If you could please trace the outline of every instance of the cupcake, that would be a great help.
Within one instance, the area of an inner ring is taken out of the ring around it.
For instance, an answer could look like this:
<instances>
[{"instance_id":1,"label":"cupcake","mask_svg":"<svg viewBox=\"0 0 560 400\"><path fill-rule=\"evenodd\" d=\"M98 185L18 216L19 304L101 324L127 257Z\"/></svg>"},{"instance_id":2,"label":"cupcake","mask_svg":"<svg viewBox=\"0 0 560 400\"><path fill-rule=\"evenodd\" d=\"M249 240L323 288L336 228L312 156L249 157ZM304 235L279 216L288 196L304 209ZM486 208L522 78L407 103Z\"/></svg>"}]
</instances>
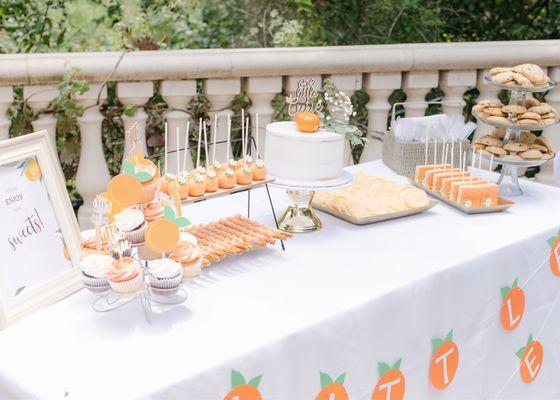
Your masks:
<instances>
[{"instance_id":1,"label":"cupcake","mask_svg":"<svg viewBox=\"0 0 560 400\"><path fill-rule=\"evenodd\" d=\"M141 266L140 266L139 262L130 257L123 257L113 261L107 272L107 276L111 289L118 294L123 295L133 295L144 289L144 280Z\"/></svg>"},{"instance_id":2,"label":"cupcake","mask_svg":"<svg viewBox=\"0 0 560 400\"><path fill-rule=\"evenodd\" d=\"M267 169L263 161L259 159L253 164L250 167L253 173L253 179L257 181L261 181L265 179L268 173Z\"/></svg>"},{"instance_id":3,"label":"cupcake","mask_svg":"<svg viewBox=\"0 0 560 400\"><path fill-rule=\"evenodd\" d=\"M89 253L80 261L80 267L82 274L83 283L89 290L95 293L99 293L107 291L110 287L107 278L107 272L114 260L111 256L105 254Z\"/></svg>"},{"instance_id":4,"label":"cupcake","mask_svg":"<svg viewBox=\"0 0 560 400\"><path fill-rule=\"evenodd\" d=\"M253 178L253 173L251 169L248 165L246 165L241 168L237 169L235 173L236 175L236 180L237 184L246 185L250 184L252 182Z\"/></svg>"},{"instance_id":5,"label":"cupcake","mask_svg":"<svg viewBox=\"0 0 560 400\"><path fill-rule=\"evenodd\" d=\"M234 170L228 167L225 171L220 174L219 179L219 187L223 189L230 189L236 186L236 176Z\"/></svg>"},{"instance_id":6,"label":"cupcake","mask_svg":"<svg viewBox=\"0 0 560 400\"><path fill-rule=\"evenodd\" d=\"M183 269L180 263L168 258L161 258L149 262L148 265L149 277L150 285L154 293L162 295L165 294L171 294L175 292L182 282L183 276Z\"/></svg>"},{"instance_id":7,"label":"cupcake","mask_svg":"<svg viewBox=\"0 0 560 400\"><path fill-rule=\"evenodd\" d=\"M201 274L203 255L202 257L202 252L199 246L190 242L185 241L181 241L178 247L172 251L169 255L170 258L178 262L182 265L184 278L192 278Z\"/></svg>"},{"instance_id":8,"label":"cupcake","mask_svg":"<svg viewBox=\"0 0 560 400\"><path fill-rule=\"evenodd\" d=\"M206 188L206 184L204 175L203 175L198 172L196 173L191 178L191 179L189 183L189 195L194 197L198 197L202 196L205 192Z\"/></svg>"},{"instance_id":9,"label":"cupcake","mask_svg":"<svg viewBox=\"0 0 560 400\"><path fill-rule=\"evenodd\" d=\"M160 201L154 201L152 202L147 204L142 211L144 215L145 219L148 223L154 221L163 217L164 215L164 208Z\"/></svg>"},{"instance_id":10,"label":"cupcake","mask_svg":"<svg viewBox=\"0 0 560 400\"><path fill-rule=\"evenodd\" d=\"M206 174L205 182L206 184L205 192L209 193L213 192L216 192L219 186L219 182L218 178L216 174L213 170L208 170Z\"/></svg>"},{"instance_id":11,"label":"cupcake","mask_svg":"<svg viewBox=\"0 0 560 400\"><path fill-rule=\"evenodd\" d=\"M124 232L124 239L130 241L132 245L137 245L144 242L144 233L147 225L143 214L140 210L133 208L127 208L115 216L114 226L120 231Z\"/></svg>"}]
</instances>

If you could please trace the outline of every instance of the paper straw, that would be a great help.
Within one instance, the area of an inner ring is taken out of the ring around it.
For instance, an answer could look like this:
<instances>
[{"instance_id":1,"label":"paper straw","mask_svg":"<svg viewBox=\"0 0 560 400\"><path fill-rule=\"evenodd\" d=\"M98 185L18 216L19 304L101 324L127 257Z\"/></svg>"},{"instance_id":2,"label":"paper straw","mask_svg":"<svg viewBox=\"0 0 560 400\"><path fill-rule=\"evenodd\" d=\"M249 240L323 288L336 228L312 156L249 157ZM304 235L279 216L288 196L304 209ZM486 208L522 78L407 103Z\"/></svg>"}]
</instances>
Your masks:
<instances>
[{"instance_id":1,"label":"paper straw","mask_svg":"<svg viewBox=\"0 0 560 400\"><path fill-rule=\"evenodd\" d=\"M180 131L179 127L177 127L176 132L176 162L177 174L179 173L180 169Z\"/></svg>"},{"instance_id":2,"label":"paper straw","mask_svg":"<svg viewBox=\"0 0 560 400\"><path fill-rule=\"evenodd\" d=\"M197 157L196 168L198 169L200 165L200 154L201 142L202 124L202 118L199 118L199 127L198 136L197 153Z\"/></svg>"},{"instance_id":3,"label":"paper straw","mask_svg":"<svg viewBox=\"0 0 560 400\"><path fill-rule=\"evenodd\" d=\"M227 127L227 142L226 157L226 161L225 159L226 164L226 166L229 161L230 155L230 146L231 126L231 116L228 112Z\"/></svg>"},{"instance_id":4,"label":"paper straw","mask_svg":"<svg viewBox=\"0 0 560 400\"><path fill-rule=\"evenodd\" d=\"M216 146L217 128L217 124L218 118L217 114L215 114L214 119L214 132L212 150L212 163L215 163L216 150Z\"/></svg>"},{"instance_id":5,"label":"paper straw","mask_svg":"<svg viewBox=\"0 0 560 400\"><path fill-rule=\"evenodd\" d=\"M164 162L165 174L167 174L168 170L168 128L167 121L164 126Z\"/></svg>"},{"instance_id":6,"label":"paper straw","mask_svg":"<svg viewBox=\"0 0 560 400\"><path fill-rule=\"evenodd\" d=\"M203 126L204 138L205 156L205 165L207 169L208 167L208 158L209 160L208 152L207 135L206 122Z\"/></svg>"},{"instance_id":7,"label":"paper straw","mask_svg":"<svg viewBox=\"0 0 560 400\"><path fill-rule=\"evenodd\" d=\"M187 154L189 153L188 148L189 150L189 134L190 124L190 120L188 120L187 123L187 127L185 137L185 147L183 161L183 166L182 170L185 171L186 171Z\"/></svg>"},{"instance_id":8,"label":"paper straw","mask_svg":"<svg viewBox=\"0 0 560 400\"><path fill-rule=\"evenodd\" d=\"M256 127L255 132L256 138L255 136L256 158L257 160L260 159L259 152L259 115L257 111L255 118L257 120L255 121Z\"/></svg>"}]
</instances>

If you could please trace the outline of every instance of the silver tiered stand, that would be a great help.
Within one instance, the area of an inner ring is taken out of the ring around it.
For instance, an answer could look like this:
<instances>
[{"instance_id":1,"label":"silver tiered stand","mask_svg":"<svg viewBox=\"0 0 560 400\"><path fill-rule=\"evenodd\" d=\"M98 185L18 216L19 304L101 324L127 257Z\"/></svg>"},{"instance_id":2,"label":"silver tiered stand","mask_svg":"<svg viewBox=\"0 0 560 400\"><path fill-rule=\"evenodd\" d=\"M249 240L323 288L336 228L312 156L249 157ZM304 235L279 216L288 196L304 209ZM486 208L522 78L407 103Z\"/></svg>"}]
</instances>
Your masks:
<instances>
[{"instance_id":1,"label":"silver tiered stand","mask_svg":"<svg viewBox=\"0 0 560 400\"><path fill-rule=\"evenodd\" d=\"M510 196L518 196L523 194L518 177L518 168L523 168L541 166L554 158L554 156L548 159L532 160L507 160L502 158L494 157L493 162L502 166L502 170L497 182L500 188L500 195L507 197ZM526 93L539 93L548 91L552 89L557 85L553 81L545 85L529 87L516 87L496 82L487 75L485 79L487 83L498 88L511 91L509 105L525 105ZM538 131L557 124L558 120L553 124L544 125L524 125L500 123L489 121L481 115L472 110L472 115L480 122L496 127L503 128L507 131L504 140L505 142L514 141L519 141L520 132L524 130L527 131ZM508 119L514 122L514 114L509 114ZM491 161L491 156L483 155L486 160Z\"/></svg>"},{"instance_id":2,"label":"silver tiered stand","mask_svg":"<svg viewBox=\"0 0 560 400\"><path fill-rule=\"evenodd\" d=\"M343 171L343 173L337 178L325 180L305 181L294 180L277 177L271 185L285 189L290 200L290 204L279 220L278 223L278 228L284 231L292 233L304 233L316 231L322 228L322 223L313 210L312 205L313 198L317 190L324 189L334 189L348 186L353 180L352 174L347 171Z\"/></svg>"}]
</instances>

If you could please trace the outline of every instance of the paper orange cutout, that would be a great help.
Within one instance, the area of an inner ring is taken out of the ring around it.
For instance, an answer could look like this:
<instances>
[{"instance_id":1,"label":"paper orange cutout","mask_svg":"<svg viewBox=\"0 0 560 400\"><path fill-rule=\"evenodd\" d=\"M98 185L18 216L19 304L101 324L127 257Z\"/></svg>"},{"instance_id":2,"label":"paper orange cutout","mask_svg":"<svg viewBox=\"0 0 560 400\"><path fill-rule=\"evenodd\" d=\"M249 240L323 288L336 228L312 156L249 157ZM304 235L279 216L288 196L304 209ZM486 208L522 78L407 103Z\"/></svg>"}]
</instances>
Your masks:
<instances>
[{"instance_id":1,"label":"paper orange cutout","mask_svg":"<svg viewBox=\"0 0 560 400\"><path fill-rule=\"evenodd\" d=\"M444 389L449 385L455 376L458 368L459 358L459 351L457 345L451 341L446 341L433 354L431 359L429 372L430 380L433 386L438 389Z\"/></svg>"},{"instance_id":2,"label":"paper orange cutout","mask_svg":"<svg viewBox=\"0 0 560 400\"><path fill-rule=\"evenodd\" d=\"M128 207L140 203L142 196L142 187L140 182L133 177L125 174L119 174L110 180L107 191L114 203L118 203L119 206Z\"/></svg>"},{"instance_id":3,"label":"paper orange cutout","mask_svg":"<svg viewBox=\"0 0 560 400\"><path fill-rule=\"evenodd\" d=\"M540 342L535 340L530 342L523 350L520 363L520 371L521 379L526 383L530 383L536 379L541 369L543 360L543 347Z\"/></svg>"},{"instance_id":4,"label":"paper orange cutout","mask_svg":"<svg viewBox=\"0 0 560 400\"><path fill-rule=\"evenodd\" d=\"M150 223L145 232L145 241L148 248L157 253L165 253L170 251L177 247L180 236L179 228L173 222L166 219L160 219Z\"/></svg>"},{"instance_id":5,"label":"paper orange cutout","mask_svg":"<svg viewBox=\"0 0 560 400\"><path fill-rule=\"evenodd\" d=\"M500 318L502 325L506 330L511 331L518 327L524 315L525 303L525 297L524 292L520 286L515 286L509 290L503 299L503 301L500 313Z\"/></svg>"},{"instance_id":6,"label":"paper orange cutout","mask_svg":"<svg viewBox=\"0 0 560 400\"><path fill-rule=\"evenodd\" d=\"M404 397L406 385L404 376L400 369L401 360L399 359L392 367L385 363L378 363L380 377L374 389L371 400L402 400Z\"/></svg>"}]
</instances>

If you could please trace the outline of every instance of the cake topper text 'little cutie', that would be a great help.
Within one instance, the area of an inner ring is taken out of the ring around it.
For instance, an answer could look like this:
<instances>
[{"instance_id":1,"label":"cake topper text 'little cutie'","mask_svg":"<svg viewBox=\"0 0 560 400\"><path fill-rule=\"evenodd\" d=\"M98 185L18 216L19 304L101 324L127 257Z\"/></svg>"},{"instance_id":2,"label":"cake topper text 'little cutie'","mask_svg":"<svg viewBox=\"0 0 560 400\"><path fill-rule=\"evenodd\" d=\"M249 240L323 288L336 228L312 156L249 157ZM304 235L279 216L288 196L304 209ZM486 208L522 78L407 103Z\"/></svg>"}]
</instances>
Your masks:
<instances>
[{"instance_id":1,"label":"cake topper text 'little cutie'","mask_svg":"<svg viewBox=\"0 0 560 400\"><path fill-rule=\"evenodd\" d=\"M290 116L294 116L297 112L319 112L322 108L322 103L318 100L319 96L319 92L314 89L315 81L314 79L305 80L303 79L298 82L295 97L292 95L286 96L286 102L288 105L288 112Z\"/></svg>"}]
</instances>

